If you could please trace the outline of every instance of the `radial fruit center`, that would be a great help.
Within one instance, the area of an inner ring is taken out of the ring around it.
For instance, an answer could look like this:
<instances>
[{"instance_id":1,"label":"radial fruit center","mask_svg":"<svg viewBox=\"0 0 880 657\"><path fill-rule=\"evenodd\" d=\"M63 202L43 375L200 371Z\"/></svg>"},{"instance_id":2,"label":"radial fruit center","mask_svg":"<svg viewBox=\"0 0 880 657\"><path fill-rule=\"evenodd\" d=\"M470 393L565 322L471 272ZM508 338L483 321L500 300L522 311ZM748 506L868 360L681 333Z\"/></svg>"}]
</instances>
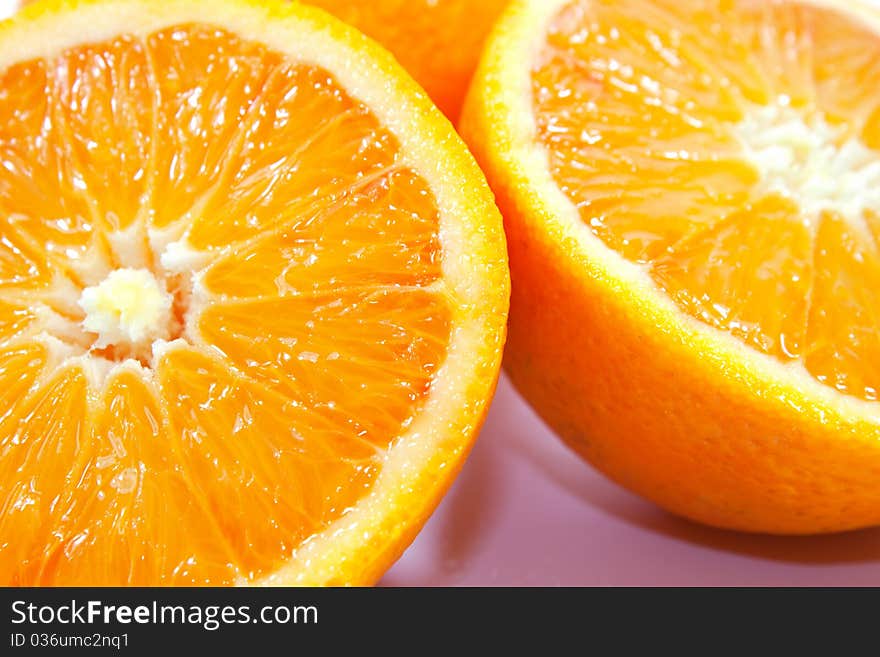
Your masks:
<instances>
[{"instance_id":1,"label":"radial fruit center","mask_svg":"<svg viewBox=\"0 0 880 657\"><path fill-rule=\"evenodd\" d=\"M851 136L846 125L829 123L820 113L809 114L802 109L792 108L786 96L769 105L750 108L734 129L734 134L742 142L745 158L760 174L759 193L782 195L798 203L806 217L815 225L820 214L824 211L839 213L859 229L864 225L863 215L867 210L880 211L880 153L867 147L860 138Z\"/></svg>"},{"instance_id":2,"label":"radial fruit center","mask_svg":"<svg viewBox=\"0 0 880 657\"><path fill-rule=\"evenodd\" d=\"M82 325L87 331L97 335L95 348L112 348L116 351L141 357L148 353L154 341L169 339L171 332L173 298L149 270L124 268L112 271L101 283L83 290L78 304L86 314Z\"/></svg>"}]
</instances>

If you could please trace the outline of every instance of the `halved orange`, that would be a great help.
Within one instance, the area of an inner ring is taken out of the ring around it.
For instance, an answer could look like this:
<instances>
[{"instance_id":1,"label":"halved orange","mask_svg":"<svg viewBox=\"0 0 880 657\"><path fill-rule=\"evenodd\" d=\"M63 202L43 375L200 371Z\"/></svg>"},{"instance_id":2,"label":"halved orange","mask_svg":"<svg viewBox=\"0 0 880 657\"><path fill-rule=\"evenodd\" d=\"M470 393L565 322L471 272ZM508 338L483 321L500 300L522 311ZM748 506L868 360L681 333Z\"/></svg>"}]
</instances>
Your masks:
<instances>
[{"instance_id":1,"label":"halved orange","mask_svg":"<svg viewBox=\"0 0 880 657\"><path fill-rule=\"evenodd\" d=\"M473 83L461 126L499 198L508 230L513 288L507 367L516 385L571 446L617 481L677 513L712 525L763 532L807 534L880 524L880 195L880 15L858 2L789 0L535 0L514 2L496 30Z\"/></svg>"},{"instance_id":2,"label":"halved orange","mask_svg":"<svg viewBox=\"0 0 880 657\"><path fill-rule=\"evenodd\" d=\"M505 333L508 278L501 220L478 168L448 123L386 51L323 12L296 4L239 0L86 0L39 2L0 27L0 583L17 585L192 584L362 584L374 582L411 540L457 473L477 433L494 387Z\"/></svg>"},{"instance_id":3,"label":"halved orange","mask_svg":"<svg viewBox=\"0 0 880 657\"><path fill-rule=\"evenodd\" d=\"M305 0L332 13L375 39L389 50L424 88L442 111L452 120L457 120L472 75L477 65L485 40L508 0L358 0Z\"/></svg>"}]
</instances>

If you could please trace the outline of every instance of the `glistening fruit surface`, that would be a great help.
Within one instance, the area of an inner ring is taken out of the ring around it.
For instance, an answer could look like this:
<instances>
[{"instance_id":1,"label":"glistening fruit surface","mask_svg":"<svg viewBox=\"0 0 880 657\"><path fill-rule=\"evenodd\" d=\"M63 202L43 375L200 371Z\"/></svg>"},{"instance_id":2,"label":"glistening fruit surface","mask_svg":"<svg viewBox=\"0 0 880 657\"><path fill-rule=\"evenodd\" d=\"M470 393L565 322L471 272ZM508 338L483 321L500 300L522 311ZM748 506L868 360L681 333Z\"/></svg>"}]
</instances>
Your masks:
<instances>
[{"instance_id":1,"label":"glistening fruit surface","mask_svg":"<svg viewBox=\"0 0 880 657\"><path fill-rule=\"evenodd\" d=\"M880 334L876 309L880 306L880 252L877 245L880 159L872 147L880 143L879 40L872 30L835 10L788 2L690 3L597 0L568 6L552 22L532 78L539 139L550 152L552 176L596 235L626 258L643 266L655 282L687 313L785 362L802 366L823 383L860 398L874 400L880 395Z\"/></svg>"},{"instance_id":2,"label":"glistening fruit surface","mask_svg":"<svg viewBox=\"0 0 880 657\"><path fill-rule=\"evenodd\" d=\"M497 376L506 294L503 240L475 166L440 118L386 55L324 14L278 3L128 1L36 4L0 33L0 427L0 575L7 584L227 584L259 581L360 583L372 581L400 553L432 508L466 453ZM455 224L474 211L487 219L463 230ZM51 36L61 32L70 43L52 48ZM470 193L447 194L454 179ZM472 295L489 301L476 311ZM443 175L428 150L444 161ZM466 247L470 262L454 255Z\"/></svg>"},{"instance_id":3,"label":"glistening fruit surface","mask_svg":"<svg viewBox=\"0 0 880 657\"><path fill-rule=\"evenodd\" d=\"M490 41L466 103L461 130L486 171L504 213L510 248L513 289L507 367L519 390L574 449L614 479L679 514L713 525L773 533L813 533L880 523L880 424L876 405L878 332L877 149L879 14L860 3L773 1L522 0L512 3Z\"/></svg>"}]
</instances>

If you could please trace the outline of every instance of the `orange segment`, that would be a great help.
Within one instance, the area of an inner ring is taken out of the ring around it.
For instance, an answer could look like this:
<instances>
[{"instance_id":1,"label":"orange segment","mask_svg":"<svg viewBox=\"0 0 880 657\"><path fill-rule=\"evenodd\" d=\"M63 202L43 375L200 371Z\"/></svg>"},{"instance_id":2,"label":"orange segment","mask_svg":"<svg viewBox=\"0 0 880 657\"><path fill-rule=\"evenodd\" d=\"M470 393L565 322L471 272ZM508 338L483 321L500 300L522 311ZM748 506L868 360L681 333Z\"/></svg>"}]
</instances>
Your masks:
<instances>
[{"instance_id":1,"label":"orange segment","mask_svg":"<svg viewBox=\"0 0 880 657\"><path fill-rule=\"evenodd\" d=\"M47 355L44 348L36 344L25 344L10 347L6 347L0 350L0 376L2 400L2 418L6 439L9 435L8 431L14 426L14 420L21 415L17 410L35 384L43 369L47 364Z\"/></svg>"},{"instance_id":2,"label":"orange segment","mask_svg":"<svg viewBox=\"0 0 880 657\"><path fill-rule=\"evenodd\" d=\"M880 104L880 93L875 82L880 74L880 43L875 30L864 23L860 24L840 11L805 8L801 12L806 15L802 38L811 40L813 44L812 56L809 60L815 92L814 97L819 108L831 120L848 124L853 134L858 135L869 116Z\"/></svg>"},{"instance_id":3,"label":"orange segment","mask_svg":"<svg viewBox=\"0 0 880 657\"><path fill-rule=\"evenodd\" d=\"M9 585L41 584L49 578L56 562L62 559L71 518L77 513L76 505L80 498L77 488L81 480L89 452L86 404L87 385L83 371L68 367L22 402L16 415L4 417L2 436L3 455L0 461L0 496L4 500L0 524L0 532L5 538L0 544L0 567Z\"/></svg>"},{"instance_id":4,"label":"orange segment","mask_svg":"<svg viewBox=\"0 0 880 657\"><path fill-rule=\"evenodd\" d=\"M132 585L209 583L217 585L234 578L236 572L226 561L217 543L217 534L210 519L199 506L174 456L171 435L167 431L156 395L147 386L137 371L122 372L107 383L85 452L89 454L89 460L79 481L79 488L92 491L91 495L78 497L75 508L69 509L69 524L63 533L65 542L59 553L64 555L46 568L41 583L51 585L65 583L87 585L96 581L115 581L123 574Z\"/></svg>"},{"instance_id":5,"label":"orange segment","mask_svg":"<svg viewBox=\"0 0 880 657\"><path fill-rule=\"evenodd\" d=\"M450 328L449 311L444 298L424 292L390 289L373 291L338 292L321 297L297 297L214 306L206 310L198 323L205 340L222 353L238 368L273 389L310 405L340 410L357 429L358 435L369 440L383 440L396 435L421 402L428 389L432 375L443 361ZM265 317L264 324L254 326L253 316Z\"/></svg>"},{"instance_id":6,"label":"orange segment","mask_svg":"<svg viewBox=\"0 0 880 657\"><path fill-rule=\"evenodd\" d=\"M268 81L266 92L255 108L252 121L248 123L240 155L232 155L228 166L234 173L228 187L228 194L214 197L195 220L189 235L190 243L199 248L210 248L250 238L264 228L288 224L294 221L308 222L312 215L341 202L358 187L366 185L386 174L394 162L398 144L367 108L353 100L327 72L304 66L284 66Z\"/></svg>"},{"instance_id":7,"label":"orange segment","mask_svg":"<svg viewBox=\"0 0 880 657\"><path fill-rule=\"evenodd\" d=\"M4 224L3 237L14 244L5 255L4 260L26 248L19 240L25 240L45 251L49 258L61 258L72 268L78 268L92 243L93 221L87 199L83 195L84 183L64 150L54 148L52 144L65 142L62 113L53 104L51 69L46 61L32 61L11 66L2 71L0 79L0 160L3 170L3 180L0 184L0 209ZM44 258L36 258L39 267Z\"/></svg>"},{"instance_id":8,"label":"orange segment","mask_svg":"<svg viewBox=\"0 0 880 657\"><path fill-rule=\"evenodd\" d=\"M322 12L283 2L151 0L84 1L37 4L0 29L0 502L0 583L30 585L325 583L360 584L374 582L407 545L442 495L469 449L496 381L504 335L508 284L501 222L479 170L448 124L388 55ZM60 44L33 35L67 34Z\"/></svg>"},{"instance_id":9,"label":"orange segment","mask_svg":"<svg viewBox=\"0 0 880 657\"><path fill-rule=\"evenodd\" d=\"M45 261L41 256L38 249L17 230L8 218L0 218L0 225L3 229L0 235L0 243L3 247L0 253L0 287L36 287L47 282L50 275Z\"/></svg>"},{"instance_id":10,"label":"orange segment","mask_svg":"<svg viewBox=\"0 0 880 657\"><path fill-rule=\"evenodd\" d=\"M152 95L149 64L145 46L129 36L94 48L86 47L78 49L59 59L52 71L52 102L56 105L77 179L89 197L102 199L101 218L114 228L125 229L135 220L147 188L147 171L152 145Z\"/></svg>"},{"instance_id":11,"label":"orange segment","mask_svg":"<svg viewBox=\"0 0 880 657\"><path fill-rule=\"evenodd\" d=\"M295 294L326 293L329 289L391 285L426 285L440 277L440 247L436 209L423 179L408 169L388 172L348 194L346 200L325 209L309 211L306 216L239 247L233 252L220 257L206 272L204 283L211 291L241 298Z\"/></svg>"},{"instance_id":12,"label":"orange segment","mask_svg":"<svg viewBox=\"0 0 880 657\"><path fill-rule=\"evenodd\" d=\"M258 44L242 41L228 32L197 26L181 26L157 32L147 39L156 109L155 160L153 164L152 197L153 225L162 227L185 216L188 211L221 180L224 165L230 153L236 149L244 121L277 60L277 54L267 52Z\"/></svg>"},{"instance_id":13,"label":"orange segment","mask_svg":"<svg viewBox=\"0 0 880 657\"><path fill-rule=\"evenodd\" d=\"M818 380L843 392L875 401L880 397L880 331L880 255L874 244L865 242L864 237L853 231L841 217L826 215L820 224L815 244L814 263L815 274L809 296L810 310L803 361L807 368Z\"/></svg>"},{"instance_id":14,"label":"orange segment","mask_svg":"<svg viewBox=\"0 0 880 657\"><path fill-rule=\"evenodd\" d=\"M777 197L766 197L747 210L734 212L710 227L672 245L652 262L652 276L686 312L714 327L725 330L751 346L785 361L799 357L804 345L813 276L812 235L808 228L798 220L797 209L790 201Z\"/></svg>"},{"instance_id":15,"label":"orange segment","mask_svg":"<svg viewBox=\"0 0 880 657\"><path fill-rule=\"evenodd\" d=\"M13 304L0 300L0 340L7 341L24 331L35 319L30 310L24 304Z\"/></svg>"},{"instance_id":16,"label":"orange segment","mask_svg":"<svg viewBox=\"0 0 880 657\"><path fill-rule=\"evenodd\" d=\"M309 413L309 401L280 397L244 378L230 379L227 368L193 352L174 352L161 362L159 373L164 398L176 400L170 414L172 435L181 436L176 455L192 490L205 512L217 524L215 533L225 548L225 556L243 578L251 579L275 570L300 543L336 519L371 486L378 469L376 449L365 454L362 446L336 439L334 434L347 432L345 426L328 426L318 413ZM213 567L203 556L191 567L194 580L198 582L201 569Z\"/></svg>"}]
</instances>

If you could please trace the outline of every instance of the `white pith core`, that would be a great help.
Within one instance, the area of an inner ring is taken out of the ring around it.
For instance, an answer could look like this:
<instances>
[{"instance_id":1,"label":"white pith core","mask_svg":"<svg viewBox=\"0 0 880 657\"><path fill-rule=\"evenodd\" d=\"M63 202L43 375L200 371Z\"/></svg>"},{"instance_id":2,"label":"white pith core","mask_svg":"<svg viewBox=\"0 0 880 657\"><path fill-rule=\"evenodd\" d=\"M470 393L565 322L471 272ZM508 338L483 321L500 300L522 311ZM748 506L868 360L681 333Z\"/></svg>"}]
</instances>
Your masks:
<instances>
[{"instance_id":1,"label":"white pith core","mask_svg":"<svg viewBox=\"0 0 880 657\"><path fill-rule=\"evenodd\" d=\"M143 269L120 268L113 271L97 285L85 288L82 292L78 304L85 314L82 325L87 332L96 335L93 349L112 349L119 356L135 358L147 358L152 351L153 343L171 338L173 297L149 270Z\"/></svg>"},{"instance_id":2,"label":"white pith core","mask_svg":"<svg viewBox=\"0 0 880 657\"><path fill-rule=\"evenodd\" d=\"M14 340L37 340L46 348L52 362L59 368L71 365L82 367L94 389L99 390L117 369L134 370L147 377L162 356L170 350L191 344L189 322L198 322L195 307L204 308L207 294L198 282L199 273L210 261L208 254L192 250L181 236L185 227L182 222L164 229L145 229L137 222L127 229L105 233L105 243L109 248L92 248L86 255L59 268L48 286L31 294L26 302L34 319Z\"/></svg>"},{"instance_id":3,"label":"white pith core","mask_svg":"<svg viewBox=\"0 0 880 657\"><path fill-rule=\"evenodd\" d=\"M757 169L761 177L758 191L767 194L775 193L791 198L797 202L806 218L814 221L824 211L834 211L859 226L866 209L880 210L880 159L877 152L867 147L860 138L848 134L847 126L832 124L819 114L810 114L790 106L786 97L781 97L775 104L753 107L735 127L734 134L741 142L747 158Z\"/></svg>"}]
</instances>

